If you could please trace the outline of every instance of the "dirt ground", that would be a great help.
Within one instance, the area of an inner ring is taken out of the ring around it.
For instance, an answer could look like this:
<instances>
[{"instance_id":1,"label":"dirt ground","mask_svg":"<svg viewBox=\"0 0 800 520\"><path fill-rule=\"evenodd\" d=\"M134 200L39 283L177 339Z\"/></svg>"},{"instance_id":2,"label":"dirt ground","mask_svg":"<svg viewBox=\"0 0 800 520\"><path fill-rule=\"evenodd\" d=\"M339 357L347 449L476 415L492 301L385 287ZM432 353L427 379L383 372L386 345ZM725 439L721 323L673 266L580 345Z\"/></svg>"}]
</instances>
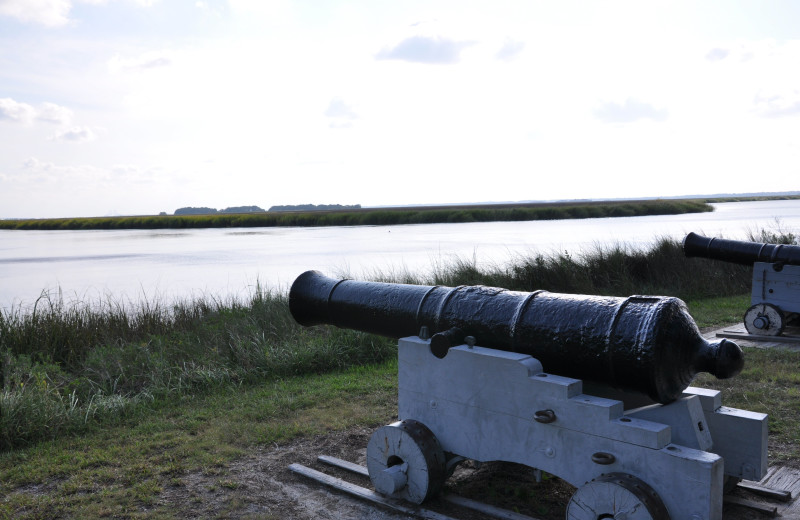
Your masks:
<instances>
[{"instance_id":1,"label":"dirt ground","mask_svg":"<svg viewBox=\"0 0 800 520\"><path fill-rule=\"evenodd\" d=\"M317 455L328 455L365 465L366 445L373 430L365 428L357 428L312 438L303 438L286 445L261 448L231 465L221 474L196 473L183 476L181 485L166 488L159 502L184 518L228 518L364 520L391 520L416 518L395 512L325 487L288 469L289 464L299 463L371 489L369 479L327 466L316 461ZM530 468L507 463L475 464L467 462L460 466L446 484L446 491L501 507L542 520L564 519L566 505L575 488L553 476L537 483ZM489 517L437 499L426 503L424 507L460 520L477 520ZM737 506L726 507L724 520L762 520L768 516ZM745 498L758 501L758 497L737 489L736 494Z\"/></svg>"}]
</instances>

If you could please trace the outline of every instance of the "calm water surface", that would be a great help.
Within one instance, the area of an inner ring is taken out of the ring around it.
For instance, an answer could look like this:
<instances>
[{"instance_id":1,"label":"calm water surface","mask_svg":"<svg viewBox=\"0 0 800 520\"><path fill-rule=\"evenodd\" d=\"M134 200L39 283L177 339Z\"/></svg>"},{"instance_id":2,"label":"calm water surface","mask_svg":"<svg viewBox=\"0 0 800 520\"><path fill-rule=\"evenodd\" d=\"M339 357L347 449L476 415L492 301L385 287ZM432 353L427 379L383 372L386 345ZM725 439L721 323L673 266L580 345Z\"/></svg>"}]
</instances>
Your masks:
<instances>
[{"instance_id":1,"label":"calm water surface","mask_svg":"<svg viewBox=\"0 0 800 520\"><path fill-rule=\"evenodd\" d=\"M577 255L602 245L618 243L644 248L661 236L681 238L688 232L745 240L748 231L766 228L800 233L800 201L769 201L716 204L714 213L661 216L549 221L308 228L253 228L182 230L64 231L0 231L0 307L21 306L28 309L42 294L59 294L67 301L163 302L199 296L228 297L248 297L256 284L286 291L296 276L308 269L317 269L329 275L358 277L378 272L395 273L406 270L423 275L457 258L475 260L480 264L504 264L520 255L566 251Z\"/></svg>"}]
</instances>

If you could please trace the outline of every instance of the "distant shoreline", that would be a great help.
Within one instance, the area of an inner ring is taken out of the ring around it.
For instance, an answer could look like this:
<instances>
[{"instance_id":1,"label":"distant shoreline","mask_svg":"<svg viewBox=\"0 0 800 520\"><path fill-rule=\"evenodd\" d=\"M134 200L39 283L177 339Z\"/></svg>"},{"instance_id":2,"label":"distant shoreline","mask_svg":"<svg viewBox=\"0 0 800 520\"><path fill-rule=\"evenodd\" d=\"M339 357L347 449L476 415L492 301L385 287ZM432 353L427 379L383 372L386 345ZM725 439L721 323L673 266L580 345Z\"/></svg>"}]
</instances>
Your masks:
<instances>
[{"instance_id":1,"label":"distant shoreline","mask_svg":"<svg viewBox=\"0 0 800 520\"><path fill-rule=\"evenodd\" d=\"M800 199L797 195L781 196L700 198L696 199L661 199L602 201L581 201L456 205L300 211L259 212L200 215L156 215L105 217L0 220L0 230L74 230L141 229L227 228L242 227L305 227L383 225L512 221L552 220L682 214L713 211L712 203Z\"/></svg>"}]
</instances>

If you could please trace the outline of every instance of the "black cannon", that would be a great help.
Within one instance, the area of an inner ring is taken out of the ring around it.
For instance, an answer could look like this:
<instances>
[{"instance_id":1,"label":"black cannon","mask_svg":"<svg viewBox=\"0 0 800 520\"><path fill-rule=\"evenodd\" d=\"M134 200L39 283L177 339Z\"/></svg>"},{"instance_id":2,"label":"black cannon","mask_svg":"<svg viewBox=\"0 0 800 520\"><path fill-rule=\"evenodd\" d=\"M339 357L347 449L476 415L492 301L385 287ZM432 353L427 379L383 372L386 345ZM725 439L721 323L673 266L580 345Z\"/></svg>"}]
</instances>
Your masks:
<instances>
[{"instance_id":1,"label":"black cannon","mask_svg":"<svg viewBox=\"0 0 800 520\"><path fill-rule=\"evenodd\" d=\"M688 257L701 257L733 263L753 266L751 305L744 314L743 322L748 333L752 335L777 336L783 332L787 322L797 318L797 314L800 310L800 246L763 243L704 237L695 233L689 233L683 240L684 253Z\"/></svg>"},{"instance_id":2,"label":"black cannon","mask_svg":"<svg viewBox=\"0 0 800 520\"><path fill-rule=\"evenodd\" d=\"M627 298L561 294L539 291L528 293L482 286L443 287L355 281L329 278L316 271L308 271L299 276L291 287L289 298L290 311L297 322L306 326L326 324L397 338L418 335L424 326L432 335L431 350L438 357L443 358L450 347L464 343L464 337L471 336L482 346L532 355L551 373L581 379L643 394L660 403L668 403L680 397L698 372L709 372L720 378L729 378L739 373L744 363L742 351L734 342L727 340L711 343L702 338L684 303L673 297L633 296Z\"/></svg>"},{"instance_id":3,"label":"black cannon","mask_svg":"<svg viewBox=\"0 0 800 520\"><path fill-rule=\"evenodd\" d=\"M706 237L691 232L683 239L683 249L687 257L702 257L745 265L752 265L757 262L773 263L778 264L800 266L800 246L780 244L771 244Z\"/></svg>"}]
</instances>

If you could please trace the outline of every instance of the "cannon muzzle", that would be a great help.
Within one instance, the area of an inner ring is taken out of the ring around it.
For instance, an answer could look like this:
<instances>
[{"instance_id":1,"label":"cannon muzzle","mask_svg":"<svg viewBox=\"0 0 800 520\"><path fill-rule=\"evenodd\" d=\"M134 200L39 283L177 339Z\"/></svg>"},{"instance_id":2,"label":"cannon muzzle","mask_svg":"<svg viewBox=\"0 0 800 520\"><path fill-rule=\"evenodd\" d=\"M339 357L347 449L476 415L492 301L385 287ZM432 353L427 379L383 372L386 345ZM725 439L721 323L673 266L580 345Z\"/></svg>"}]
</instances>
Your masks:
<instances>
[{"instance_id":1,"label":"cannon muzzle","mask_svg":"<svg viewBox=\"0 0 800 520\"><path fill-rule=\"evenodd\" d=\"M582 379L648 395L654 402L667 403L679 398L698 372L709 372L720 378L732 377L741 371L744 362L741 348L729 340L711 343L702 338L683 301L673 297L632 296L627 298L561 294L539 291L528 293L483 286L444 287L356 281L329 278L316 271L308 271L299 276L292 285L289 297L290 312L300 325L328 324L396 338L417 335L424 325L434 335L431 342L432 351L440 358L447 354L447 348L463 343L449 341L447 336L473 336L481 346L531 355L539 360L549 373Z\"/></svg>"},{"instance_id":2,"label":"cannon muzzle","mask_svg":"<svg viewBox=\"0 0 800 520\"><path fill-rule=\"evenodd\" d=\"M780 244L771 244L715 238L710 238L691 232L683 239L683 247L686 257L702 257L744 265L752 265L756 262L779 263L800 266L800 246Z\"/></svg>"}]
</instances>

